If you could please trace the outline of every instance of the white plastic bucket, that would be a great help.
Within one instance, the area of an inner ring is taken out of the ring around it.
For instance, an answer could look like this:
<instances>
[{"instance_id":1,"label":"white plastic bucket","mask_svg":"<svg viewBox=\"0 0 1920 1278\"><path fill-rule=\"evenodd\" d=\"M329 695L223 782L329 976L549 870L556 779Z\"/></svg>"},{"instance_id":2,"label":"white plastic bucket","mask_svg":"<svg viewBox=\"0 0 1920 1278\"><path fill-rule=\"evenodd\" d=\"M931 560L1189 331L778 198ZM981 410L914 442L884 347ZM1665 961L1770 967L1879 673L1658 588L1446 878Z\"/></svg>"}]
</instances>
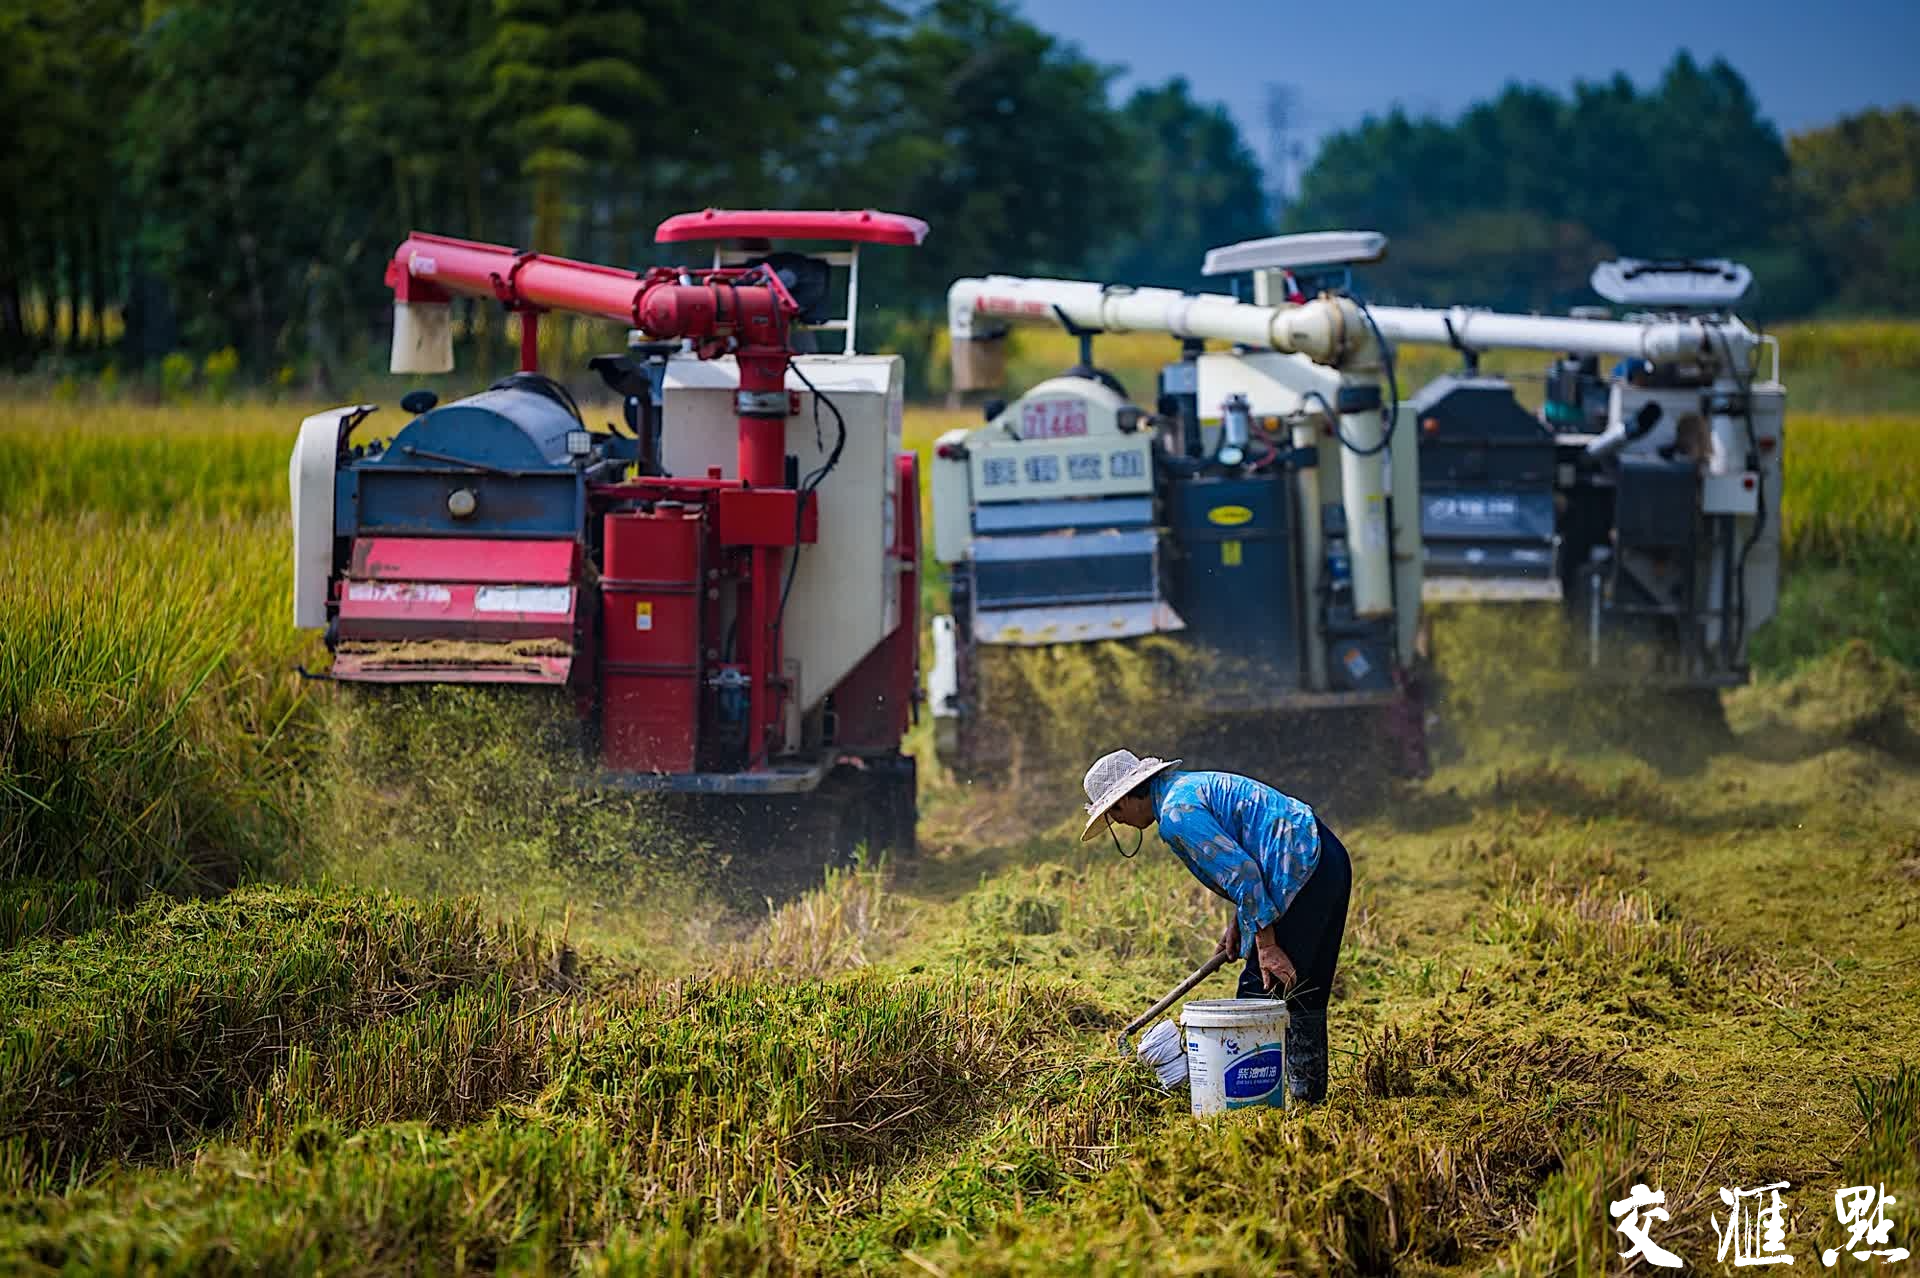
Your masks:
<instances>
[{"instance_id":1,"label":"white plastic bucket","mask_svg":"<svg viewBox=\"0 0 1920 1278\"><path fill-rule=\"evenodd\" d=\"M1194 1000L1183 1005L1180 1020L1184 1031L1192 1114L1201 1115L1257 1106L1285 1105L1284 1035L1288 1021L1285 1002L1275 999Z\"/></svg>"}]
</instances>

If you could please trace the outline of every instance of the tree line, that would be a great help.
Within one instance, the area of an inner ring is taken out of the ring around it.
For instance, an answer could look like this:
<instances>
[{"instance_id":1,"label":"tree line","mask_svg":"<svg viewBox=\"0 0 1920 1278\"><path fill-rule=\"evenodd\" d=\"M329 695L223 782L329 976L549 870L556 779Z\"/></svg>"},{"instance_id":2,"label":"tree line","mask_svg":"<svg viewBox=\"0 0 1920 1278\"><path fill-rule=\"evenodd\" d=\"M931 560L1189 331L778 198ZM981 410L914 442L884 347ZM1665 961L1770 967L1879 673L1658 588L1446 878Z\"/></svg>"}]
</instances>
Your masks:
<instances>
[{"instance_id":1,"label":"tree line","mask_svg":"<svg viewBox=\"0 0 1920 1278\"><path fill-rule=\"evenodd\" d=\"M1372 226L1394 237L1393 257L1366 281L1375 292L1417 300L1551 307L1577 300L1591 261L1606 254L1742 253L1756 264L1774 310L1905 308L1920 277L1920 226L1913 214L1920 127L1911 108L1871 113L1783 142L1732 68L1680 59L1647 91L1622 78L1562 95L1517 85L1449 122L1387 113L1328 139L1304 173L1292 208L1270 208L1258 163L1229 116L1178 79L1115 95L1115 74L1021 17L1007 0L933 0L907 11L878 0L646 0L0 0L0 33L12 62L0 88L10 181L0 186L0 363L20 369L46 357L146 362L174 350L234 350L252 373L299 365L321 382L365 360L385 327L382 261L410 227L641 267L662 259L651 230L665 214L706 205L884 207L925 216L934 230L922 249L878 254L870 288L900 341L923 340L952 277L987 271L1084 275L1195 288L1206 247L1287 227Z\"/></svg>"},{"instance_id":2,"label":"tree line","mask_svg":"<svg viewBox=\"0 0 1920 1278\"><path fill-rule=\"evenodd\" d=\"M1391 259L1368 273L1374 290L1395 299L1439 305L1463 301L1522 310L1552 310L1595 300L1585 285L1593 263L1611 257L1732 257L1753 267L1757 288L1746 308L1764 318L1794 317L1822 311L1910 313L1920 292L1920 113L1911 106L1868 111L1786 139L1762 115L1745 80L1722 59L1703 67L1682 51L1652 87L1641 91L1625 76L1577 85L1567 96L1515 83L1449 121L1391 112L1329 137L1302 178L1300 196L1285 218L1296 229L1354 223L1391 234Z\"/></svg>"},{"instance_id":3,"label":"tree line","mask_svg":"<svg viewBox=\"0 0 1920 1278\"><path fill-rule=\"evenodd\" d=\"M704 205L882 207L924 215L936 228L922 249L878 254L867 296L931 310L954 275L995 269L1066 272L1196 261L1210 242L1258 232L1266 225L1259 167L1224 113L1176 80L1110 103L1114 69L1096 65L996 0L936 0L907 14L876 0L708 0L182 0L3 0L0 31L16 61L0 92L13 170L0 195L0 359L19 367L50 351L151 359L172 349L234 349L255 372L299 362L324 371L355 359L385 323L381 262L410 227L641 267L663 259L651 236L661 216Z\"/></svg>"}]
</instances>

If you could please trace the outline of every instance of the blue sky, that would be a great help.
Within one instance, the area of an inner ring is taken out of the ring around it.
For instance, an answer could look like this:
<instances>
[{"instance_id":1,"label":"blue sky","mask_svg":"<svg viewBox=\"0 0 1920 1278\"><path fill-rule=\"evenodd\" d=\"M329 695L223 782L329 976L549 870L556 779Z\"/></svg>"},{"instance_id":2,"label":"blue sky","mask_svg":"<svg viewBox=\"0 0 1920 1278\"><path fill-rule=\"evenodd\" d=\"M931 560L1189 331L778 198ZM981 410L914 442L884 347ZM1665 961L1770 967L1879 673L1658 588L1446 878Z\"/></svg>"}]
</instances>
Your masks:
<instances>
[{"instance_id":1,"label":"blue sky","mask_svg":"<svg viewBox=\"0 0 1920 1278\"><path fill-rule=\"evenodd\" d=\"M1397 104L1417 113L1450 115L1515 78L1565 92L1577 79L1599 79L1623 70L1642 86L1651 82L1679 48L1688 48L1703 63L1722 55L1747 78L1765 114L1785 132L1819 125L1866 106L1920 101L1920 0L1749 0L1737 5L1705 0L1610 0L1579 8L1532 0L1278 4L1271 0L1200 0L1183 4L1138 0L1015 0L1028 19L1072 42L1095 61L1128 67L1120 88L1185 74L1200 96L1227 104L1256 153L1267 159L1266 83L1283 80L1296 88L1303 143Z\"/></svg>"}]
</instances>

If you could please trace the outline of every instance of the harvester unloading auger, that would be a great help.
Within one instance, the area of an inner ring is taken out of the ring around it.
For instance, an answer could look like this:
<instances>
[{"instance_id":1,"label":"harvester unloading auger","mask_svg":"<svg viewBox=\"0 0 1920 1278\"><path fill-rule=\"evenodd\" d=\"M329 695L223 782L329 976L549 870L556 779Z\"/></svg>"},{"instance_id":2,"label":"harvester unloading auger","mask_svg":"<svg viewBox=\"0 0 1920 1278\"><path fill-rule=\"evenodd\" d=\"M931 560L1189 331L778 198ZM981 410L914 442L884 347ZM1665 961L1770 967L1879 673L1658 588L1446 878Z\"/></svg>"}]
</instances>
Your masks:
<instances>
[{"instance_id":1,"label":"harvester unloading auger","mask_svg":"<svg viewBox=\"0 0 1920 1278\"><path fill-rule=\"evenodd\" d=\"M522 320L521 370L482 392L441 406L424 390L402 400L411 417L388 441L348 442L372 406L329 410L303 423L292 460L296 625L325 630L337 681L548 685L577 708L593 783L630 789L761 797L832 790L838 822L827 836L842 844L910 846L915 823L914 761L899 748L918 698L918 507L916 457L901 450L902 370L899 357L855 354L853 313L861 244L918 245L928 228L917 219L888 213L704 211L663 221L660 242L717 241L712 268L660 267L641 273L420 233L400 244L386 270L396 298L392 371L428 374L452 369L450 303L455 296L497 300ZM537 318L552 310L602 317L631 327L628 351L591 362L624 401L626 434L591 431L564 386L538 372ZM789 337L796 327L844 333L842 353L794 355ZM774 240L851 243L850 251L774 252ZM834 268L848 272L844 316L830 314Z\"/></svg>"},{"instance_id":2,"label":"harvester unloading auger","mask_svg":"<svg viewBox=\"0 0 1920 1278\"><path fill-rule=\"evenodd\" d=\"M941 437L932 469L936 559L949 571L954 613L933 619L935 663L928 689L943 751L964 770L992 769L1002 739L984 657L994 649L1180 633L1206 659L1196 692L1260 716L1327 708L1372 715L1396 740L1401 770L1422 768L1422 600L1562 601L1578 623L1583 663L1642 685L1712 689L1746 679L1748 635L1772 614L1777 590L1783 398L1777 377L1755 380L1759 336L1730 314L1685 314L1675 297L1711 307L1695 264L1642 264L1626 299L1657 312L1623 320L1369 306L1339 291L1305 296L1296 279L1336 273L1385 253L1385 236L1349 231L1255 241L1210 253L1208 274L1254 273L1256 300L1091 282L997 276L955 281L947 299L956 391L997 388L1009 323L1062 324L1082 340L1081 365L1008 403L988 402L985 424ZM1137 408L1091 358L1098 333L1162 332L1180 340L1180 357L1163 368L1153 409ZM1506 381L1476 375L1477 352L1500 347L1556 351L1545 422L1520 407ZM1405 342L1454 346L1469 365L1403 400L1393 372L1393 346ZM1623 361L1610 378L1597 370L1602 355Z\"/></svg>"}]
</instances>

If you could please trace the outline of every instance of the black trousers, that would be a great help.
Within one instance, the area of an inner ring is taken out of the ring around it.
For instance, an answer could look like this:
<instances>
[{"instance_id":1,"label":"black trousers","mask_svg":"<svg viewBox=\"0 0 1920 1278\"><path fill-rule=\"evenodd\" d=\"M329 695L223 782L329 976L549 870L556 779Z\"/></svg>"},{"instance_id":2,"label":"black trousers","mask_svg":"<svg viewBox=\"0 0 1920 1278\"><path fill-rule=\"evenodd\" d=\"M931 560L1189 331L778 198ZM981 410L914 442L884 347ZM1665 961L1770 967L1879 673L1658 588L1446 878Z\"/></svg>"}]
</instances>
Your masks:
<instances>
[{"instance_id":1,"label":"black trousers","mask_svg":"<svg viewBox=\"0 0 1920 1278\"><path fill-rule=\"evenodd\" d=\"M1292 1010L1325 1013L1348 913L1352 876L1350 856L1338 838L1316 817L1320 847L1319 863L1276 925L1277 940L1295 967L1299 978L1287 1000ZM1237 992L1241 998L1268 997L1255 946L1246 959Z\"/></svg>"}]
</instances>

